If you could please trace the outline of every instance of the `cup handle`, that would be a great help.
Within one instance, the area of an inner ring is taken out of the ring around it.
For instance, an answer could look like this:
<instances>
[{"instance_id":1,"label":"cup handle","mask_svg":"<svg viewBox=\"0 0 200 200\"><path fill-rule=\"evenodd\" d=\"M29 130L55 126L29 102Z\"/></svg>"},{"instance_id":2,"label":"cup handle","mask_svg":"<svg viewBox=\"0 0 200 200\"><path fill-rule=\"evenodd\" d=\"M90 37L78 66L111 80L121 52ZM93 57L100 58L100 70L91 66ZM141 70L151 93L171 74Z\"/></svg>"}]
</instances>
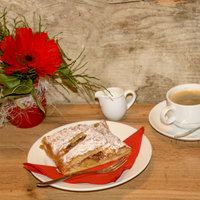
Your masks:
<instances>
[{"instance_id":1,"label":"cup handle","mask_svg":"<svg viewBox=\"0 0 200 200\"><path fill-rule=\"evenodd\" d=\"M161 121L165 123L165 124L169 124L168 125L173 123L175 120L175 116L169 116L171 117L167 116L168 111L169 112L170 111L174 112L172 111L175 111L175 108L171 105L169 106L167 106L162 109L160 115Z\"/></svg>"},{"instance_id":2,"label":"cup handle","mask_svg":"<svg viewBox=\"0 0 200 200\"><path fill-rule=\"evenodd\" d=\"M124 93L125 100L128 95L129 95L133 96L132 97L128 103L127 104L127 110L132 106L135 101L136 97L136 93L134 91L130 90L126 90Z\"/></svg>"}]
</instances>

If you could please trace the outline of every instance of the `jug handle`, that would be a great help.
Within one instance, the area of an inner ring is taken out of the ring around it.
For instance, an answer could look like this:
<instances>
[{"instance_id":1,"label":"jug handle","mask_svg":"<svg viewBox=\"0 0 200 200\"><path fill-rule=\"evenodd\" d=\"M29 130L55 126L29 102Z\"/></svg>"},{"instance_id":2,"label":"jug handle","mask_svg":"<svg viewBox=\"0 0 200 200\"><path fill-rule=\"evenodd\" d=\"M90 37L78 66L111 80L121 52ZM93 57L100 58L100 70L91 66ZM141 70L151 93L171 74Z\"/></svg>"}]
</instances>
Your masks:
<instances>
[{"instance_id":1,"label":"jug handle","mask_svg":"<svg viewBox=\"0 0 200 200\"><path fill-rule=\"evenodd\" d=\"M129 95L133 96L132 97L131 99L127 104L127 110L132 106L136 99L136 93L134 91L130 90L126 90L124 93L125 98Z\"/></svg>"}]
</instances>

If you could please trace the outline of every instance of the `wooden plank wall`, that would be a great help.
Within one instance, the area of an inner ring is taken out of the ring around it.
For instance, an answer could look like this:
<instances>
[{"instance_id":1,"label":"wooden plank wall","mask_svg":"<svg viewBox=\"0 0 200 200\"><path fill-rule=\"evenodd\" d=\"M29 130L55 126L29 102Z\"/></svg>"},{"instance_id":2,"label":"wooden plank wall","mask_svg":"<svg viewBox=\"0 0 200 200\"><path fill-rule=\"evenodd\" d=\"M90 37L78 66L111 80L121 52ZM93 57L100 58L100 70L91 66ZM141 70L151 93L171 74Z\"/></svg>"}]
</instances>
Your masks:
<instances>
[{"instance_id":1,"label":"wooden plank wall","mask_svg":"<svg viewBox=\"0 0 200 200\"><path fill-rule=\"evenodd\" d=\"M137 95L137 103L158 103L164 99L166 91L171 87L177 84L192 82L199 83L200 77L200 1L196 0L129 0L60 0L54 1L42 0L16 0L10 1L4 0L0 0L1 8L6 7L9 12L9 18L13 18L17 13L22 14L31 22L33 27L36 27L37 21L37 16L41 15L43 24L47 29L51 36L62 31L60 44L70 57L75 58L84 46L86 48L85 53L84 61L87 61L88 73L97 76L106 87L114 86L118 86L124 89L132 89L136 91ZM68 94L60 88L50 86L48 97L49 103L88 103L81 94L72 93Z\"/></svg>"}]
</instances>

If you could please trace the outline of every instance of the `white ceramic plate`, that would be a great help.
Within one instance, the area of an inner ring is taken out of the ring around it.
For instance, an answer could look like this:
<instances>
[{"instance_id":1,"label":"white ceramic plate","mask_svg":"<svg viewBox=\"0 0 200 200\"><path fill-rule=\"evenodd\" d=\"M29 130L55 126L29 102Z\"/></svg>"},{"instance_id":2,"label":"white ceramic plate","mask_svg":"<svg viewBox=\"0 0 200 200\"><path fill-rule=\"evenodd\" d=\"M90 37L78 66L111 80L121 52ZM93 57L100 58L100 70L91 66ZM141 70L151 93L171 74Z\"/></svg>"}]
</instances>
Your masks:
<instances>
[{"instance_id":1,"label":"white ceramic plate","mask_svg":"<svg viewBox=\"0 0 200 200\"><path fill-rule=\"evenodd\" d=\"M133 178L137 176L139 174L145 169L149 162L151 158L152 154L152 148L150 143L148 139L144 134L143 136L140 151L136 160L134 164L131 169L124 171L123 173L116 182L114 182L107 184L100 185L98 184L93 184L85 183L73 184L62 182L54 184L52 184L53 187L65 190L76 191L89 191L100 190L113 187L121 184L128 181ZM47 133L36 141L31 148L28 154L28 158L27 160L29 163L47 165L55 166L54 162L52 161L40 147L42 138L47 135L53 134L55 132L65 127L72 126L82 123L87 124L91 124L96 122L98 121L81 121L83 122L78 122L65 125L57 128ZM122 140L124 140L135 132L136 132L136 129L127 125L121 123L108 121L107 122L111 131ZM35 177L41 181L47 181L51 179L47 177L37 173L32 173Z\"/></svg>"},{"instance_id":2,"label":"white ceramic plate","mask_svg":"<svg viewBox=\"0 0 200 200\"><path fill-rule=\"evenodd\" d=\"M173 125L165 125L165 124L161 122L160 118L160 114L162 107L163 109L165 105L166 107L166 101L165 101L160 102L160 103L153 107L149 114L149 121L152 127L160 133L166 136L173 138L175 134L180 134L187 131L187 129L183 129L178 127L177 126L172 124ZM184 137L178 138L178 140L193 141L195 141L200 140L200 129L189 135Z\"/></svg>"}]
</instances>

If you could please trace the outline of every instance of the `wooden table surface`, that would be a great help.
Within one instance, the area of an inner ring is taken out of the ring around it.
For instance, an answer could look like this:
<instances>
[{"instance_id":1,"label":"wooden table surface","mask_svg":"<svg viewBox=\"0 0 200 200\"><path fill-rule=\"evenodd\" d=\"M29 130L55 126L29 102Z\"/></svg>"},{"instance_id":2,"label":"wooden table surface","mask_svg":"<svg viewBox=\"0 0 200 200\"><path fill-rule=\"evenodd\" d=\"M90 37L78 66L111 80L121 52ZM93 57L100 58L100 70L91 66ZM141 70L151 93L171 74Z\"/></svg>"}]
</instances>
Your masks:
<instances>
[{"instance_id":1,"label":"wooden table surface","mask_svg":"<svg viewBox=\"0 0 200 200\"><path fill-rule=\"evenodd\" d=\"M155 131L148 122L148 115L154 104L136 104L126 113L125 118L119 122L132 126L138 130L141 126L145 126L145 134L151 142L153 151L152 157L150 162L146 169L139 175L133 179L119 186L101 191L87 192L79 192L65 191L51 187L45 188L40 188L36 187L37 180L24 168L22 163L26 162L28 152L33 143L44 134L49 131L64 124L78 121L89 120L104 119L104 118L98 105L81 105L71 104L67 105L63 105L49 106L47 115L44 121L36 127L28 129L19 129L8 123L4 127L0 129L0 199L5 200L19 199L24 200L34 199L49 200L53 199L60 200L72 199L97 200L101 199L114 200L121 200L138 199L145 200L149 199L156 200L174 199L179 200L200 200L200 141L189 142L177 140L167 137Z\"/></svg>"}]
</instances>

